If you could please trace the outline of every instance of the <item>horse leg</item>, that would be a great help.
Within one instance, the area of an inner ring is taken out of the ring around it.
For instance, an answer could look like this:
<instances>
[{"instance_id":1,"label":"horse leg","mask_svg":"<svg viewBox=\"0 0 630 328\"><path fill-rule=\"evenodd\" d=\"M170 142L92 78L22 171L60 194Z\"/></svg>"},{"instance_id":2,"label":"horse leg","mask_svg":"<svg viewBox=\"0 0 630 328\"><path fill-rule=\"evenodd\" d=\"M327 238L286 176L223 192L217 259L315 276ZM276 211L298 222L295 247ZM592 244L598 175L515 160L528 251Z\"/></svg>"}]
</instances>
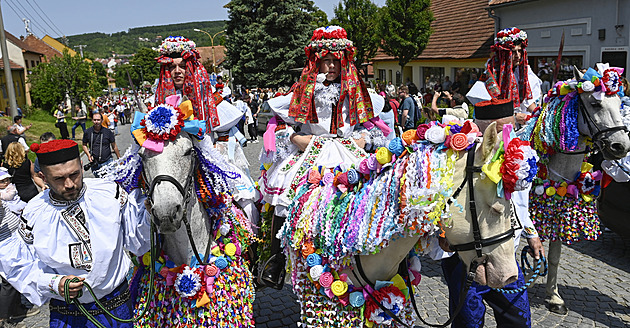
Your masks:
<instances>
[{"instance_id":1,"label":"horse leg","mask_svg":"<svg viewBox=\"0 0 630 328\"><path fill-rule=\"evenodd\" d=\"M558 291L557 278L558 270L560 262L561 250L562 245L561 241L550 241L549 245L548 262L548 269L546 291L549 309L552 312L563 315L567 313L568 311L563 300Z\"/></svg>"}]
</instances>

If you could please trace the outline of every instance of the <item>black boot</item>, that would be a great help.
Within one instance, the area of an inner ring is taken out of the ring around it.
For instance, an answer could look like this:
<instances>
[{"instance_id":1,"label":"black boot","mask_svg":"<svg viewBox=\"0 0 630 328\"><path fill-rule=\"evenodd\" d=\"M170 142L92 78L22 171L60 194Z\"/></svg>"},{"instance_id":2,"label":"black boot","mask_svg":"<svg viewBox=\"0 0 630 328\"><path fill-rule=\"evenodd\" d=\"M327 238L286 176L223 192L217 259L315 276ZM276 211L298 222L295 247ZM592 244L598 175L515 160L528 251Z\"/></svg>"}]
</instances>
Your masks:
<instances>
[{"instance_id":1,"label":"black boot","mask_svg":"<svg viewBox=\"0 0 630 328\"><path fill-rule=\"evenodd\" d=\"M275 237L282 226L285 219L284 217L274 216L272 223L272 232L271 253L270 257L262 266L258 268L259 272L258 273L257 281L259 285L270 287L280 290L284 287L284 280L286 272L285 268L286 262L286 257L282 252L280 246L280 240Z\"/></svg>"}]
</instances>

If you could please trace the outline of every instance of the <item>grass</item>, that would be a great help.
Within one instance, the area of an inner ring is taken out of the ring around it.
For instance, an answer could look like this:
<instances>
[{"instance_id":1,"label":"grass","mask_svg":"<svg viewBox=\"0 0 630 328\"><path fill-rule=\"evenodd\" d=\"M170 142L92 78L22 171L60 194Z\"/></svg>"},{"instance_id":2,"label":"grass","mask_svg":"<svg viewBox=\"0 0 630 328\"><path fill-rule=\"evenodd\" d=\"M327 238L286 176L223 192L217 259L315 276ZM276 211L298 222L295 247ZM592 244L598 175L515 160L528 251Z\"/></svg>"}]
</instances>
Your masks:
<instances>
[{"instance_id":1,"label":"grass","mask_svg":"<svg viewBox=\"0 0 630 328\"><path fill-rule=\"evenodd\" d=\"M39 137L46 132L52 132L58 139L61 138L59 130L55 125L56 120L51 113L41 110L34 110L28 117L23 119L22 124L25 127L32 123L33 124L31 128L25 132L26 141L28 145L30 145L35 142L39 143ZM1 135L6 135L6 129L8 126L13 124L12 118L6 117L0 117L0 131L3 131ZM76 121L70 118L66 118L66 121L70 138L72 135L71 129L75 122ZM83 136L83 131L79 126L76 131L76 139L79 144L81 144L81 140ZM28 156L31 161L35 160L36 156L33 152L29 152ZM89 119L86 124L86 128L90 128L93 124ZM81 153L83 147L79 147Z\"/></svg>"}]
</instances>

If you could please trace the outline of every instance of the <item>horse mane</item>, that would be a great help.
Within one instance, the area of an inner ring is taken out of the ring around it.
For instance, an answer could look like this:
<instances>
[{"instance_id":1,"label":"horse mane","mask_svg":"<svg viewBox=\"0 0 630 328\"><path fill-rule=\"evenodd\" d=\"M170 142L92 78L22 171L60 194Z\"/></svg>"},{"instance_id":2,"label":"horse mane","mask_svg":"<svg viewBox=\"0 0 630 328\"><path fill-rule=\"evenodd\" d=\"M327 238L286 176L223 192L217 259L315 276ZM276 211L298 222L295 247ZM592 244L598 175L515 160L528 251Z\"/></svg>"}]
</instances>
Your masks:
<instances>
[{"instance_id":1,"label":"horse mane","mask_svg":"<svg viewBox=\"0 0 630 328\"><path fill-rule=\"evenodd\" d=\"M578 147L578 138L580 134L578 128L579 94L576 90L563 96L551 96L545 97L543 108L537 111L524 128L518 132L519 137L525 140L529 140L533 148L540 153L547 154L551 154L562 151L575 151Z\"/></svg>"},{"instance_id":2,"label":"horse mane","mask_svg":"<svg viewBox=\"0 0 630 328\"><path fill-rule=\"evenodd\" d=\"M205 138L197 144L193 145L194 153L197 160L197 164L194 175L194 181L195 191L199 199L206 207L212 209L208 214L216 214L220 211L225 208L230 201L224 199L226 194L231 197L231 191L235 184L234 180L240 178L240 174L235 172L230 169L231 166L213 146L209 138ZM143 170L143 164L139 153L141 146L134 144L126 150L124 155L117 160L101 168L98 172L103 179L118 183L128 192L136 188L141 187L141 178Z\"/></svg>"}]
</instances>

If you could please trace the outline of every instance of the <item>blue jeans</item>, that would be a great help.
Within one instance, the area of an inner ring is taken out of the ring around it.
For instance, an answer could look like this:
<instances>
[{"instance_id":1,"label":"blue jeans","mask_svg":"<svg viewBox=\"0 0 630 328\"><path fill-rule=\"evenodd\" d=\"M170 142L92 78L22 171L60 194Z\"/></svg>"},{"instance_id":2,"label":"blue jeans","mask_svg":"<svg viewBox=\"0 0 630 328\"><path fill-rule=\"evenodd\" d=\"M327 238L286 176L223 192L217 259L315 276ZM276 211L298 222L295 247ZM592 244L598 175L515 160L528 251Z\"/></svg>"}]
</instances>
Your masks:
<instances>
[{"instance_id":1,"label":"blue jeans","mask_svg":"<svg viewBox=\"0 0 630 328\"><path fill-rule=\"evenodd\" d=\"M86 123L79 123L78 121L73 125L72 130L72 139L76 138L75 137L75 131L78 126L81 126L82 129L85 134L86 127Z\"/></svg>"},{"instance_id":2,"label":"blue jeans","mask_svg":"<svg viewBox=\"0 0 630 328\"><path fill-rule=\"evenodd\" d=\"M95 172L97 171L104 166L112 162L113 162L113 158L111 156L109 159L102 163L100 163L95 167L92 168L92 172L95 178L99 178L100 176Z\"/></svg>"},{"instance_id":3,"label":"blue jeans","mask_svg":"<svg viewBox=\"0 0 630 328\"><path fill-rule=\"evenodd\" d=\"M489 306L493 308L497 325L497 327L531 327L531 318L530 307L527 290L513 294L504 294L496 291L486 286L473 282L467 294L465 303L462 309L450 327L457 328L463 327L470 328L483 327L486 307L483 301L485 300ZM465 273L466 267L456 254L451 257L441 261L442 268L446 282L449 288L449 313L452 314L459 302L459 296L463 284L465 280ZM524 278L520 266L518 268L518 280L505 286L506 289L514 289L524 285Z\"/></svg>"}]
</instances>

